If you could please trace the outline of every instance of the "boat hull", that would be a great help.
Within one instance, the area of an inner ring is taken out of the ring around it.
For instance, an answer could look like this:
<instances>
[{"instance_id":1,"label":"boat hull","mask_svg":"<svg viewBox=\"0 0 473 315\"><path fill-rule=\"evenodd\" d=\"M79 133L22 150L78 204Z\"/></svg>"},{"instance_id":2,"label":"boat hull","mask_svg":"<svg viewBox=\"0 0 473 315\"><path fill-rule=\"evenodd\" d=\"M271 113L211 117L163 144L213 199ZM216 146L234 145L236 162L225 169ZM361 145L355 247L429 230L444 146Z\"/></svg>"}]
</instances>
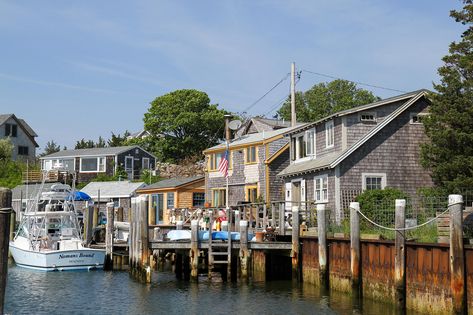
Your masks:
<instances>
[{"instance_id":1,"label":"boat hull","mask_svg":"<svg viewBox=\"0 0 473 315\"><path fill-rule=\"evenodd\" d=\"M47 271L87 270L96 269L103 269L105 254L105 250L87 248L71 250L62 250L42 252L22 249L18 247L12 242L10 242L10 251L17 265L21 267L38 270Z\"/></svg>"}]
</instances>

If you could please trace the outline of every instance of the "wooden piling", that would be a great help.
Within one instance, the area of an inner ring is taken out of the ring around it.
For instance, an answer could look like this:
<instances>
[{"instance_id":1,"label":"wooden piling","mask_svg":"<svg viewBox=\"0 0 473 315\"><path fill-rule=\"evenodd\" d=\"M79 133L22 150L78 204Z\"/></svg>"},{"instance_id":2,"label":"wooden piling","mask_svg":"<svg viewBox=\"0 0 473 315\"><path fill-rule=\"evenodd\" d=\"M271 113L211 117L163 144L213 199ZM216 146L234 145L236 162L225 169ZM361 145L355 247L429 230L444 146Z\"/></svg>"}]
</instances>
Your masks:
<instances>
[{"instance_id":1,"label":"wooden piling","mask_svg":"<svg viewBox=\"0 0 473 315\"><path fill-rule=\"evenodd\" d=\"M198 266L199 256L198 241L199 243L198 234L198 220L192 220L191 223L191 247L189 257L190 255L190 277L191 281L198 281Z\"/></svg>"},{"instance_id":2,"label":"wooden piling","mask_svg":"<svg viewBox=\"0 0 473 315\"><path fill-rule=\"evenodd\" d=\"M327 262L327 254L328 250L327 250L326 227L326 217L325 204L317 204L316 208L317 214L318 233L319 259L319 276L320 286L327 288L329 287L329 275Z\"/></svg>"},{"instance_id":3,"label":"wooden piling","mask_svg":"<svg viewBox=\"0 0 473 315\"><path fill-rule=\"evenodd\" d=\"M106 235L105 241L106 245L106 252L104 268L106 270L113 270L113 256L114 234L114 204L113 202L109 202L106 206L107 212Z\"/></svg>"},{"instance_id":4,"label":"wooden piling","mask_svg":"<svg viewBox=\"0 0 473 315\"><path fill-rule=\"evenodd\" d=\"M299 212L298 207L293 207L292 212L292 248L291 252L292 264L292 279L298 281L300 280L299 263L300 245L300 241L299 239L300 235Z\"/></svg>"},{"instance_id":5,"label":"wooden piling","mask_svg":"<svg viewBox=\"0 0 473 315\"><path fill-rule=\"evenodd\" d=\"M249 260L248 241L248 221L244 220L241 220L239 224L240 234L240 249L239 253L240 265L240 276L242 280L248 280L248 264Z\"/></svg>"},{"instance_id":6,"label":"wooden piling","mask_svg":"<svg viewBox=\"0 0 473 315\"><path fill-rule=\"evenodd\" d=\"M175 270L176 278L178 279L182 279L183 277L183 256L182 254L177 252L175 255Z\"/></svg>"},{"instance_id":7,"label":"wooden piling","mask_svg":"<svg viewBox=\"0 0 473 315\"><path fill-rule=\"evenodd\" d=\"M362 282L361 279L361 258L360 233L359 216L358 211L360 210L360 206L358 202L350 202L350 242L351 264L351 283L353 295L355 297L361 297Z\"/></svg>"},{"instance_id":8,"label":"wooden piling","mask_svg":"<svg viewBox=\"0 0 473 315\"><path fill-rule=\"evenodd\" d=\"M273 202L271 205L271 226L274 230L276 227L276 215L277 209L276 211L276 206Z\"/></svg>"},{"instance_id":9,"label":"wooden piling","mask_svg":"<svg viewBox=\"0 0 473 315\"><path fill-rule=\"evenodd\" d=\"M0 188L0 314L4 313L5 292L6 288L6 284L8 273L8 253L9 247L10 225L10 217L12 210L12 193L10 189L4 188Z\"/></svg>"},{"instance_id":10,"label":"wooden piling","mask_svg":"<svg viewBox=\"0 0 473 315\"><path fill-rule=\"evenodd\" d=\"M395 277L394 281L395 287L395 303L398 309L402 310L406 310L406 268L405 231L401 230L395 231L395 271L394 275ZM405 229L405 211L406 201L403 199L395 199L395 229Z\"/></svg>"},{"instance_id":11,"label":"wooden piling","mask_svg":"<svg viewBox=\"0 0 473 315\"><path fill-rule=\"evenodd\" d=\"M148 199L145 195L140 197L140 229L141 253L140 258L141 264L140 268L141 272L141 281L147 283L151 283L151 271L149 259L150 259L149 248L149 234L148 203Z\"/></svg>"},{"instance_id":12,"label":"wooden piling","mask_svg":"<svg viewBox=\"0 0 473 315\"><path fill-rule=\"evenodd\" d=\"M84 209L84 239L86 243L86 244L90 244L91 241L93 237L93 216L94 208L91 206L89 206Z\"/></svg>"},{"instance_id":13,"label":"wooden piling","mask_svg":"<svg viewBox=\"0 0 473 315\"><path fill-rule=\"evenodd\" d=\"M125 221L124 220L124 211L123 207L119 207L118 206L117 211L116 221L121 222Z\"/></svg>"},{"instance_id":14,"label":"wooden piling","mask_svg":"<svg viewBox=\"0 0 473 315\"><path fill-rule=\"evenodd\" d=\"M99 222L98 223L99 208L98 206L94 206L93 215L92 223L92 227L97 227Z\"/></svg>"},{"instance_id":15,"label":"wooden piling","mask_svg":"<svg viewBox=\"0 0 473 315\"><path fill-rule=\"evenodd\" d=\"M450 278L451 282L450 283L452 295L453 313L456 314L466 314L466 300L465 277L465 265L463 243L463 234L462 225L463 217L462 213L463 203L463 199L462 195L449 195L450 228L450 271L451 275Z\"/></svg>"},{"instance_id":16,"label":"wooden piling","mask_svg":"<svg viewBox=\"0 0 473 315\"><path fill-rule=\"evenodd\" d=\"M252 280L256 282L262 281L266 281L266 253L262 250L252 250L252 261L253 267Z\"/></svg>"},{"instance_id":17,"label":"wooden piling","mask_svg":"<svg viewBox=\"0 0 473 315\"><path fill-rule=\"evenodd\" d=\"M232 225L232 210L228 208L227 209L227 225L228 223L227 230L228 231L227 238L227 255L228 253L227 260L227 281L231 282L232 276L232 241L231 237Z\"/></svg>"},{"instance_id":18,"label":"wooden piling","mask_svg":"<svg viewBox=\"0 0 473 315\"><path fill-rule=\"evenodd\" d=\"M236 210L234 211L235 215L235 228L235 232L238 232L238 230L236 230L237 229L239 229L241 218L241 214L239 210Z\"/></svg>"},{"instance_id":19,"label":"wooden piling","mask_svg":"<svg viewBox=\"0 0 473 315\"><path fill-rule=\"evenodd\" d=\"M148 224L151 225L155 225L157 222L156 214L156 210L152 203L152 195L149 195L148 200Z\"/></svg>"},{"instance_id":20,"label":"wooden piling","mask_svg":"<svg viewBox=\"0 0 473 315\"><path fill-rule=\"evenodd\" d=\"M9 239L12 240L13 240L15 234L16 228L16 213L15 211L11 211L10 216L9 233Z\"/></svg>"}]
</instances>

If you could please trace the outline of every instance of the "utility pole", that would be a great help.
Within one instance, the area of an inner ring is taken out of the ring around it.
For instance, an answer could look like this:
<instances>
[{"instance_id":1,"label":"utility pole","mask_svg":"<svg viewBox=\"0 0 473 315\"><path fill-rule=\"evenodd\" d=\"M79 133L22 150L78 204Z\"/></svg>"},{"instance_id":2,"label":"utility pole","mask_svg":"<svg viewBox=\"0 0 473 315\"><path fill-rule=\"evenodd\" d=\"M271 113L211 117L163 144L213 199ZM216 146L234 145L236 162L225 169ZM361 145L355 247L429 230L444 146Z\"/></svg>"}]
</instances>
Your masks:
<instances>
[{"instance_id":1,"label":"utility pole","mask_svg":"<svg viewBox=\"0 0 473 315\"><path fill-rule=\"evenodd\" d=\"M292 127L296 126L296 116L295 97L295 64L296 63L292 62L291 67L291 125Z\"/></svg>"}]
</instances>

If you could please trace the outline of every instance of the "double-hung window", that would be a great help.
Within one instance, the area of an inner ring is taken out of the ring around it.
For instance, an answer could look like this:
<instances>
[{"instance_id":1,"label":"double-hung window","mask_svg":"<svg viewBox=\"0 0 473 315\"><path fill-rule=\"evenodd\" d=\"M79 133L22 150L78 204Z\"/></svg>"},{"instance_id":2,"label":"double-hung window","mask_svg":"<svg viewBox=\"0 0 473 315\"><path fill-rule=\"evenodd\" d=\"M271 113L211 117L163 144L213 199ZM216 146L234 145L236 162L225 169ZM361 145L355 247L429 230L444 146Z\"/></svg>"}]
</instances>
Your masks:
<instances>
[{"instance_id":1,"label":"double-hung window","mask_svg":"<svg viewBox=\"0 0 473 315\"><path fill-rule=\"evenodd\" d=\"M314 178L314 191L315 201L318 202L328 202L328 177L329 176L325 175L323 176L319 176Z\"/></svg>"},{"instance_id":2,"label":"double-hung window","mask_svg":"<svg viewBox=\"0 0 473 315\"><path fill-rule=\"evenodd\" d=\"M247 148L246 149L246 155L245 160L246 164L250 164L258 162L257 161L257 150L256 146L251 146Z\"/></svg>"},{"instance_id":3,"label":"double-hung window","mask_svg":"<svg viewBox=\"0 0 473 315\"><path fill-rule=\"evenodd\" d=\"M371 190L384 189L386 186L386 174L384 173L363 173L362 176L362 186L363 190Z\"/></svg>"},{"instance_id":4,"label":"double-hung window","mask_svg":"<svg viewBox=\"0 0 473 315\"><path fill-rule=\"evenodd\" d=\"M225 206L226 204L226 190L224 189L215 189L213 190L212 191L212 206L214 207L218 207Z\"/></svg>"},{"instance_id":5,"label":"double-hung window","mask_svg":"<svg viewBox=\"0 0 473 315\"><path fill-rule=\"evenodd\" d=\"M209 172L210 171L217 171L221 160L225 155L225 151L222 152L209 154L208 161ZM231 169L232 167L232 163L231 165L232 160L232 156L231 151L229 151L228 158L229 159L228 164L229 162L228 168Z\"/></svg>"},{"instance_id":6,"label":"double-hung window","mask_svg":"<svg viewBox=\"0 0 473 315\"><path fill-rule=\"evenodd\" d=\"M334 146L334 124L333 120L332 120L325 122L325 133L326 143L326 147L329 148Z\"/></svg>"},{"instance_id":7,"label":"double-hung window","mask_svg":"<svg viewBox=\"0 0 473 315\"><path fill-rule=\"evenodd\" d=\"M205 193L201 192L194 192L193 195L193 204L192 202L193 207L204 207L205 203Z\"/></svg>"},{"instance_id":8,"label":"double-hung window","mask_svg":"<svg viewBox=\"0 0 473 315\"><path fill-rule=\"evenodd\" d=\"M312 128L312 130L306 131L305 135L305 139L306 145L305 143L306 152L306 156L314 156L315 154L315 132Z\"/></svg>"},{"instance_id":9,"label":"double-hung window","mask_svg":"<svg viewBox=\"0 0 473 315\"><path fill-rule=\"evenodd\" d=\"M142 160L142 168L145 169L149 169L150 167L150 159L146 157L143 157Z\"/></svg>"}]
</instances>

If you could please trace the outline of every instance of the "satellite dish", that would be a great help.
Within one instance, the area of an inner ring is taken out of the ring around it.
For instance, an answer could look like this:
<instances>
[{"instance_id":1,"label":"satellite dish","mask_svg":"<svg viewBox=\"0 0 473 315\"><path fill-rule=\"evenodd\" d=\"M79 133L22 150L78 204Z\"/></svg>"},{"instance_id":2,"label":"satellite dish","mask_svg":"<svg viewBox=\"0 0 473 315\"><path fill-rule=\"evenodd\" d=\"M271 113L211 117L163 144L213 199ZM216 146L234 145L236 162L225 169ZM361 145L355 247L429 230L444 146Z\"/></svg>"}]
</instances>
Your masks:
<instances>
[{"instance_id":1,"label":"satellite dish","mask_svg":"<svg viewBox=\"0 0 473 315\"><path fill-rule=\"evenodd\" d=\"M242 123L240 120L234 120L229 122L228 127L232 130L237 130L241 127Z\"/></svg>"}]
</instances>

